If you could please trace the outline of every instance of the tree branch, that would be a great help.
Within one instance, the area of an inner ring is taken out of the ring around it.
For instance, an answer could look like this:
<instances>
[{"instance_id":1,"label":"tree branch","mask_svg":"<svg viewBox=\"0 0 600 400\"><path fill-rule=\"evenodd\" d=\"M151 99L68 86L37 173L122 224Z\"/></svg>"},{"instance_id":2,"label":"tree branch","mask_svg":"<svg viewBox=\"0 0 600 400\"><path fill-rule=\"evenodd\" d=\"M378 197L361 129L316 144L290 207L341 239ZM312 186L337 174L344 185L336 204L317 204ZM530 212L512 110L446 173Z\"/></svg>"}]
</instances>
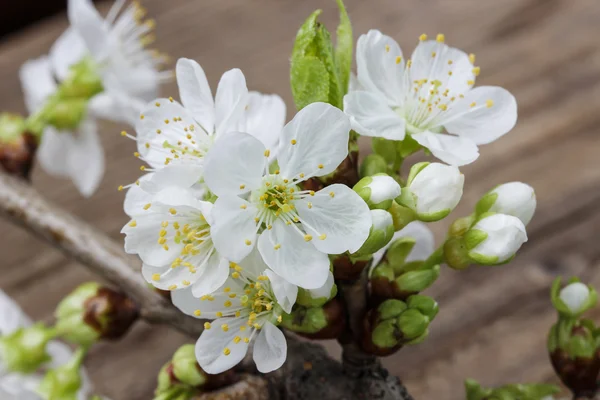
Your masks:
<instances>
[{"instance_id":1,"label":"tree branch","mask_svg":"<svg viewBox=\"0 0 600 400\"><path fill-rule=\"evenodd\" d=\"M90 225L43 199L41 195L25 181L0 171L0 214L38 237L43 239L99 276L119 287L139 305L141 317L151 323L168 324L194 338L198 337L203 329L203 321L184 315L158 293L150 289L139 272L139 262L124 253L122 245L116 243ZM197 400L205 400L218 398L270 400L331 399L367 399L412 400L397 378L389 375L376 358L361 351L352 337L344 347L344 365L331 359L321 345L301 341L288 334L288 358L284 366L278 370L265 376L241 375L239 382L227 388L199 396ZM342 287L349 313L352 332L357 332L360 316L364 311L366 296L364 278ZM238 369L256 374L252 362L243 362ZM351 298L355 298L356 304L352 303Z\"/></svg>"}]
</instances>

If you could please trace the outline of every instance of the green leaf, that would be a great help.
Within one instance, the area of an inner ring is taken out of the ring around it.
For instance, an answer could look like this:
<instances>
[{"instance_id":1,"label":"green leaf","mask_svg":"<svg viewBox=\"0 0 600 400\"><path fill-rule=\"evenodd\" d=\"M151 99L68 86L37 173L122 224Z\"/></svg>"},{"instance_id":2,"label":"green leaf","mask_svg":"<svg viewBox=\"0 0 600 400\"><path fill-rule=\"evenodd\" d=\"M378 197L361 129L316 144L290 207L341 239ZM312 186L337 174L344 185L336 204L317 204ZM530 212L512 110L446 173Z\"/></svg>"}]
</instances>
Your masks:
<instances>
[{"instance_id":1,"label":"green leaf","mask_svg":"<svg viewBox=\"0 0 600 400\"><path fill-rule=\"evenodd\" d=\"M333 105L343 110L343 98L344 94L341 85L338 73L335 56L330 34L323 25L319 25L315 41L317 50L317 56L326 68L329 82L329 95L328 102Z\"/></svg>"},{"instance_id":2,"label":"green leaf","mask_svg":"<svg viewBox=\"0 0 600 400\"><path fill-rule=\"evenodd\" d=\"M295 103L298 110L302 109L309 104L315 102L327 102L329 97L329 79L327 70L321 61L315 57L307 57L292 61L291 78L292 91Z\"/></svg>"},{"instance_id":3,"label":"green leaf","mask_svg":"<svg viewBox=\"0 0 600 400\"><path fill-rule=\"evenodd\" d=\"M292 54L292 63L297 59L301 58L308 55L314 55L314 43L313 43L317 33L317 27L319 24L317 21L318 16L322 13L322 10L316 10L306 20L297 33Z\"/></svg>"},{"instance_id":4,"label":"green leaf","mask_svg":"<svg viewBox=\"0 0 600 400\"><path fill-rule=\"evenodd\" d=\"M340 10L340 22L336 32L337 36L337 40L335 52L335 57L337 64L338 73L340 84L342 91L342 96L348 92L353 53L353 35L351 23L344 5L343 0L337 0L338 6Z\"/></svg>"}]
</instances>

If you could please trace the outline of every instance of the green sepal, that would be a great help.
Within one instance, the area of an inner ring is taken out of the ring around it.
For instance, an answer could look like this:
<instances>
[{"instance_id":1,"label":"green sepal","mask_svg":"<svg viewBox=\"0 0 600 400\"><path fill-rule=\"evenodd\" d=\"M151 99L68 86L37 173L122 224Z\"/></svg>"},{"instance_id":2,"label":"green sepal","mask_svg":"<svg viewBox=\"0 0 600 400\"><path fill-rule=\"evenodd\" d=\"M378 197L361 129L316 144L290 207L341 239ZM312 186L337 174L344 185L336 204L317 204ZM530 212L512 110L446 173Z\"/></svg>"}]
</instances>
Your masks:
<instances>
[{"instance_id":1,"label":"green sepal","mask_svg":"<svg viewBox=\"0 0 600 400\"><path fill-rule=\"evenodd\" d=\"M371 275L371 279L378 278L384 278L391 282L395 279L395 275L394 270L391 266L385 263L383 263L378 265L372 270Z\"/></svg>"},{"instance_id":2,"label":"green sepal","mask_svg":"<svg viewBox=\"0 0 600 400\"><path fill-rule=\"evenodd\" d=\"M84 118L87 112L87 106L88 102L86 99L74 98L62 99L54 103L52 107L47 112L45 116L47 123L55 127L60 130L73 130L77 128Z\"/></svg>"},{"instance_id":3,"label":"green sepal","mask_svg":"<svg viewBox=\"0 0 600 400\"><path fill-rule=\"evenodd\" d=\"M372 153L366 156L361 165L359 173L361 178L374 175L378 173L386 173L388 169L387 163L381 155Z\"/></svg>"},{"instance_id":4,"label":"green sepal","mask_svg":"<svg viewBox=\"0 0 600 400\"><path fill-rule=\"evenodd\" d=\"M444 242L443 250L444 260L448 266L454 269L458 270L462 270L467 268L472 262L465 244L462 237L451 237Z\"/></svg>"},{"instance_id":5,"label":"green sepal","mask_svg":"<svg viewBox=\"0 0 600 400\"><path fill-rule=\"evenodd\" d=\"M317 333L328 325L327 317L322 307L315 307L309 308L296 306L290 315L283 312L281 326L292 331L300 333Z\"/></svg>"},{"instance_id":6,"label":"green sepal","mask_svg":"<svg viewBox=\"0 0 600 400\"><path fill-rule=\"evenodd\" d=\"M388 299L383 302L378 306L377 311L379 320L393 319L401 315L407 308L407 304L401 300L393 299Z\"/></svg>"},{"instance_id":7,"label":"green sepal","mask_svg":"<svg viewBox=\"0 0 600 400\"><path fill-rule=\"evenodd\" d=\"M431 322L439 312L439 307L437 302L432 298L428 296L416 294L409 297L406 302L408 308L418 309L422 314L427 316Z\"/></svg>"},{"instance_id":8,"label":"green sepal","mask_svg":"<svg viewBox=\"0 0 600 400\"><path fill-rule=\"evenodd\" d=\"M421 162L415 164L411 167L407 181L407 185L410 186L410 185L418 173L420 172L431 163L427 162Z\"/></svg>"},{"instance_id":9,"label":"green sepal","mask_svg":"<svg viewBox=\"0 0 600 400\"><path fill-rule=\"evenodd\" d=\"M429 269L405 272L396 279L396 283L399 289L403 292L420 292L431 286L437 279L440 273L440 266L436 265Z\"/></svg>"},{"instance_id":10,"label":"green sepal","mask_svg":"<svg viewBox=\"0 0 600 400\"><path fill-rule=\"evenodd\" d=\"M336 284L334 284L331 289L329 297L322 297L314 298L310 292L310 291L302 288L298 288L298 293L296 301L296 304L306 307L321 307L337 295L338 288Z\"/></svg>"},{"instance_id":11,"label":"green sepal","mask_svg":"<svg viewBox=\"0 0 600 400\"><path fill-rule=\"evenodd\" d=\"M421 149L421 145L417 142L408 134L402 141L397 141L396 148L399 155L402 159L406 158L410 155L415 153Z\"/></svg>"},{"instance_id":12,"label":"green sepal","mask_svg":"<svg viewBox=\"0 0 600 400\"><path fill-rule=\"evenodd\" d=\"M44 400L76 400L82 384L82 380L80 372L83 361L87 352L86 348L81 347L76 352L71 360L67 363L58 367L48 371L42 381L37 391Z\"/></svg>"},{"instance_id":13,"label":"green sepal","mask_svg":"<svg viewBox=\"0 0 600 400\"><path fill-rule=\"evenodd\" d=\"M416 338L404 343L406 345L416 345L421 343L425 341L429 335L429 329L427 328L421 335Z\"/></svg>"},{"instance_id":14,"label":"green sepal","mask_svg":"<svg viewBox=\"0 0 600 400\"><path fill-rule=\"evenodd\" d=\"M464 237L464 241L466 246L469 251L484 241L489 237L488 233L484 231L476 229L471 229L465 233Z\"/></svg>"},{"instance_id":15,"label":"green sepal","mask_svg":"<svg viewBox=\"0 0 600 400\"><path fill-rule=\"evenodd\" d=\"M88 346L97 341L100 337L99 331L88 325L84 319L86 310L85 307L86 302L97 294L100 286L97 282L87 282L79 286L61 301L58 305L55 311L56 322L55 326L59 335L69 341L84 346ZM100 321L107 323L109 321Z\"/></svg>"},{"instance_id":16,"label":"green sepal","mask_svg":"<svg viewBox=\"0 0 600 400\"><path fill-rule=\"evenodd\" d=\"M26 129L25 119L18 114L10 113L0 113L0 143L14 143L25 133Z\"/></svg>"},{"instance_id":17,"label":"green sepal","mask_svg":"<svg viewBox=\"0 0 600 400\"><path fill-rule=\"evenodd\" d=\"M390 224L382 230L379 229L375 230L373 225L370 229L369 235L367 239L358 251L352 254L352 256L362 257L363 256L367 256L373 254L381 249L387 245L392 239L395 231L394 224Z\"/></svg>"},{"instance_id":18,"label":"green sepal","mask_svg":"<svg viewBox=\"0 0 600 400\"><path fill-rule=\"evenodd\" d=\"M439 221L443 219L450 214L452 210L450 209L446 209L431 213L417 213L417 218L418 216L419 221L426 222L434 222Z\"/></svg>"},{"instance_id":19,"label":"green sepal","mask_svg":"<svg viewBox=\"0 0 600 400\"><path fill-rule=\"evenodd\" d=\"M383 157L387 164L394 164L398 156L396 151L396 147L393 141L384 138L380 138L374 137L371 142L371 146L375 154L377 154Z\"/></svg>"},{"instance_id":20,"label":"green sepal","mask_svg":"<svg viewBox=\"0 0 600 400\"><path fill-rule=\"evenodd\" d=\"M417 218L416 213L412 209L402 205L398 204L395 200L387 211L392 215L393 223L395 231L399 231L405 227L411 222L415 221Z\"/></svg>"},{"instance_id":21,"label":"green sepal","mask_svg":"<svg viewBox=\"0 0 600 400\"><path fill-rule=\"evenodd\" d=\"M385 254L384 257L387 261L394 269L394 271L398 274L404 271L403 267L406 259L413 249L416 244L416 239L409 237L403 237L392 241Z\"/></svg>"},{"instance_id":22,"label":"green sepal","mask_svg":"<svg viewBox=\"0 0 600 400\"><path fill-rule=\"evenodd\" d=\"M354 43L351 23L344 4L342 0L337 0L338 7L340 12L340 22L336 31L337 43L336 41L335 57L340 84L342 91L342 96L348 92L351 70L353 55L353 49Z\"/></svg>"},{"instance_id":23,"label":"green sepal","mask_svg":"<svg viewBox=\"0 0 600 400\"><path fill-rule=\"evenodd\" d=\"M466 217L459 218L452 223L447 234L452 237L461 237L474 225L476 218L475 213Z\"/></svg>"},{"instance_id":24,"label":"green sepal","mask_svg":"<svg viewBox=\"0 0 600 400\"><path fill-rule=\"evenodd\" d=\"M480 215L485 213L489 211L492 207L496 201L498 197L498 194L490 191L479 200L475 207L475 211L476 215Z\"/></svg>"},{"instance_id":25,"label":"green sepal","mask_svg":"<svg viewBox=\"0 0 600 400\"><path fill-rule=\"evenodd\" d=\"M396 318L379 322L375 327L372 332L371 338L373 343L378 347L386 349L388 348L392 348L398 345L399 341L398 333L399 329Z\"/></svg>"},{"instance_id":26,"label":"green sepal","mask_svg":"<svg viewBox=\"0 0 600 400\"><path fill-rule=\"evenodd\" d=\"M497 256L488 256L478 253L472 251L468 253L472 261L478 264L483 265L491 265L489 266L497 265L499 264ZM504 263L508 263L511 259L504 261Z\"/></svg>"}]
</instances>

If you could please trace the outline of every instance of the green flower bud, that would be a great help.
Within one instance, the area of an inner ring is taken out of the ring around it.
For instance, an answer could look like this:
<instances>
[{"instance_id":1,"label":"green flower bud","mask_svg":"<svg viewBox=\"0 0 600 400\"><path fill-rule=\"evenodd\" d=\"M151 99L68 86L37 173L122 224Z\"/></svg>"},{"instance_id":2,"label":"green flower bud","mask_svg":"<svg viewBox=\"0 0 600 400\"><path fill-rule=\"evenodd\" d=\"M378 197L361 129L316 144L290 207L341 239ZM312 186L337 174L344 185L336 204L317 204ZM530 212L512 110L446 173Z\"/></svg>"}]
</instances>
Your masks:
<instances>
[{"instance_id":1,"label":"green flower bud","mask_svg":"<svg viewBox=\"0 0 600 400\"><path fill-rule=\"evenodd\" d=\"M396 239L390 243L390 245L387 249L384 257L394 270L395 274L399 274L405 271L405 261L414 248L416 244L416 239L412 237L407 236Z\"/></svg>"},{"instance_id":2,"label":"green flower bud","mask_svg":"<svg viewBox=\"0 0 600 400\"><path fill-rule=\"evenodd\" d=\"M433 320L439 311L439 307L437 302L432 298L428 296L420 295L411 295L407 300L407 304L408 308L418 309L421 313L429 318L429 320Z\"/></svg>"},{"instance_id":3,"label":"green flower bud","mask_svg":"<svg viewBox=\"0 0 600 400\"><path fill-rule=\"evenodd\" d=\"M553 304L556 309L562 316L574 318L579 316L596 305L598 296L596 290L591 286L581 283L578 278L574 278L570 279L567 285L561 289L561 279L559 276L553 283L551 291L551 299Z\"/></svg>"},{"instance_id":4,"label":"green flower bud","mask_svg":"<svg viewBox=\"0 0 600 400\"><path fill-rule=\"evenodd\" d=\"M377 347L386 349L391 348L398 346L400 337L399 336L399 329L397 323L397 321L392 319L383 321L376 325L371 336L373 342Z\"/></svg>"},{"instance_id":5,"label":"green flower bud","mask_svg":"<svg viewBox=\"0 0 600 400\"><path fill-rule=\"evenodd\" d=\"M380 173L386 173L388 170L388 166L386 161L381 155L377 154L368 154L363 161L360 167L360 177L362 178L374 175Z\"/></svg>"},{"instance_id":6,"label":"green flower bud","mask_svg":"<svg viewBox=\"0 0 600 400\"><path fill-rule=\"evenodd\" d=\"M527 239L525 227L521 221L516 217L502 214L486 213L481 216L477 221L464 235L464 242L468 250L468 257L474 262L483 265L497 265L509 262Z\"/></svg>"},{"instance_id":7,"label":"green flower bud","mask_svg":"<svg viewBox=\"0 0 600 400\"><path fill-rule=\"evenodd\" d=\"M51 370L47 372L38 389L38 392L44 400L76 400L78 392L82 384L80 373L81 366L85 357L86 349L79 348L72 359L66 364Z\"/></svg>"},{"instance_id":8,"label":"green flower bud","mask_svg":"<svg viewBox=\"0 0 600 400\"><path fill-rule=\"evenodd\" d=\"M25 121L19 114L3 113L0 116L0 163L6 172L25 178L27 178L33 164L33 160L37 146L37 141L35 137L27 131Z\"/></svg>"},{"instance_id":9,"label":"green flower bud","mask_svg":"<svg viewBox=\"0 0 600 400\"><path fill-rule=\"evenodd\" d=\"M342 304L338 299L334 298L327 303L322 307L313 307L309 308L296 305L290 314L283 313L281 326L308 338L319 339L328 339L337 338L341 332L345 329L345 316Z\"/></svg>"},{"instance_id":10,"label":"green flower bud","mask_svg":"<svg viewBox=\"0 0 600 400\"><path fill-rule=\"evenodd\" d=\"M388 299L379 305L377 309L378 319L384 320L389 319L394 319L399 316L408 308L406 303L400 300L394 299Z\"/></svg>"},{"instance_id":11,"label":"green flower bud","mask_svg":"<svg viewBox=\"0 0 600 400\"><path fill-rule=\"evenodd\" d=\"M195 352L195 346L192 344L185 344L176 351L172 359L173 369L173 373L176 378L183 383L194 387L202 386L206 381L206 376L200 368L196 359Z\"/></svg>"},{"instance_id":12,"label":"green flower bud","mask_svg":"<svg viewBox=\"0 0 600 400\"><path fill-rule=\"evenodd\" d=\"M418 309L409 309L404 312L397 318L397 323L400 330L404 339L408 341L417 338L423 334L427 329L429 325L430 320L427 316L422 314Z\"/></svg>"},{"instance_id":13,"label":"green flower bud","mask_svg":"<svg viewBox=\"0 0 600 400\"><path fill-rule=\"evenodd\" d=\"M405 227L411 222L416 221L417 217L416 213L410 208L399 204L398 205L397 200L392 203L391 207L387 210L392 216L395 231L399 231Z\"/></svg>"},{"instance_id":14,"label":"green flower bud","mask_svg":"<svg viewBox=\"0 0 600 400\"><path fill-rule=\"evenodd\" d=\"M370 209L381 209L385 210L390 208L394 199L400 195L401 191L400 185L391 177L386 174L381 173L369 176L363 178L354 186L353 190L366 202Z\"/></svg>"},{"instance_id":15,"label":"green flower bud","mask_svg":"<svg viewBox=\"0 0 600 400\"><path fill-rule=\"evenodd\" d=\"M87 347L100 339L117 339L126 333L133 323L137 320L139 313L137 306L128 298L122 294L111 289L102 286L95 282L89 282L81 285L60 302L55 312L56 322L56 328L60 335L70 341Z\"/></svg>"},{"instance_id":16,"label":"green flower bud","mask_svg":"<svg viewBox=\"0 0 600 400\"><path fill-rule=\"evenodd\" d=\"M424 290L433 284L439 276L440 272L440 266L436 265L429 269L413 271L409 271L399 276L395 281L400 292L416 293Z\"/></svg>"},{"instance_id":17,"label":"green flower bud","mask_svg":"<svg viewBox=\"0 0 600 400\"><path fill-rule=\"evenodd\" d=\"M42 365L51 359L46 350L48 342L55 337L56 333L54 329L44 326L41 322L34 325L26 328L21 328L8 335L0 337L0 359L9 371L24 373L32 373Z\"/></svg>"},{"instance_id":18,"label":"green flower bud","mask_svg":"<svg viewBox=\"0 0 600 400\"><path fill-rule=\"evenodd\" d=\"M386 211L377 209L375 210L371 210L372 220L373 224L370 231L369 236L363 245L353 256L360 256L358 257L369 255L374 253L381 249L390 242L393 237L394 231L394 226L392 217L390 213Z\"/></svg>"},{"instance_id":19,"label":"green flower bud","mask_svg":"<svg viewBox=\"0 0 600 400\"><path fill-rule=\"evenodd\" d=\"M450 237L444 244L443 248L444 258L448 266L452 268L457 270L461 270L465 269L471 265L472 261L469 256L467 247L462 237Z\"/></svg>"}]
</instances>

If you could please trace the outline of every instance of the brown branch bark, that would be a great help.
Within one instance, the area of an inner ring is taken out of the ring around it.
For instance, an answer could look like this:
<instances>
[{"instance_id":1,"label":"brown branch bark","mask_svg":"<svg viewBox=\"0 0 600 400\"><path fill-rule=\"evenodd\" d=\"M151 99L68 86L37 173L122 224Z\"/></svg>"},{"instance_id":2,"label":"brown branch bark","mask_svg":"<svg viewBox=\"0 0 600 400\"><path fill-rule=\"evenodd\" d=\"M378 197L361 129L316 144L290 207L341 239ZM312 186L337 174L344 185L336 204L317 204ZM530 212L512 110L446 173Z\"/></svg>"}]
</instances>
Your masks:
<instances>
[{"instance_id":1,"label":"brown branch bark","mask_svg":"<svg viewBox=\"0 0 600 400\"><path fill-rule=\"evenodd\" d=\"M350 332L344 343L343 364L331 359L320 345L299 340L288 334L288 358L284 366L271 374L256 376L252 361L242 363L239 369L255 375L242 375L239 382L225 389L200 396L197 400L206 400L215 398L289 400L298 399L365 399L412 400L398 379L389 375L376 358L361 351L357 343L361 315L364 315L366 305L365 276L358 280L341 285L343 299L347 304ZM139 272L139 262L124 253L122 245L115 242L88 224L47 201L25 181L0 171L0 214L38 237L43 239L99 276L122 289L140 306L142 318L151 323L168 324L196 339L203 330L203 322L184 315L158 293L149 288Z\"/></svg>"}]
</instances>

